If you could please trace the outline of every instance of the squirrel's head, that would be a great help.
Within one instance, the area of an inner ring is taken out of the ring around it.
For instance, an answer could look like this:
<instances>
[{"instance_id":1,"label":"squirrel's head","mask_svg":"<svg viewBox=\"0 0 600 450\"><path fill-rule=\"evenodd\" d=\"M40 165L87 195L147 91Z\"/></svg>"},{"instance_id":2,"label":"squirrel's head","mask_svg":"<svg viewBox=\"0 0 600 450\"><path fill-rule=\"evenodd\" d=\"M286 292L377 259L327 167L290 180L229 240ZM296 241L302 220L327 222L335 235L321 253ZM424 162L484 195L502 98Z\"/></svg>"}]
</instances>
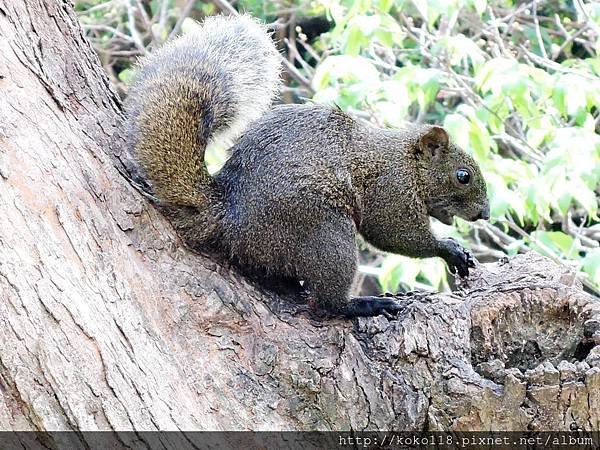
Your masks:
<instances>
[{"instance_id":1,"label":"squirrel's head","mask_svg":"<svg viewBox=\"0 0 600 450\"><path fill-rule=\"evenodd\" d=\"M423 193L429 215L448 225L452 224L453 216L457 216L469 221L474 221L478 219L489 220L489 202L487 196L486 185L480 170L475 160L457 146L450 142L447 132L441 127L433 126L424 128L418 139L416 147L421 168L424 172L421 178L425 180L427 184Z\"/></svg>"}]
</instances>

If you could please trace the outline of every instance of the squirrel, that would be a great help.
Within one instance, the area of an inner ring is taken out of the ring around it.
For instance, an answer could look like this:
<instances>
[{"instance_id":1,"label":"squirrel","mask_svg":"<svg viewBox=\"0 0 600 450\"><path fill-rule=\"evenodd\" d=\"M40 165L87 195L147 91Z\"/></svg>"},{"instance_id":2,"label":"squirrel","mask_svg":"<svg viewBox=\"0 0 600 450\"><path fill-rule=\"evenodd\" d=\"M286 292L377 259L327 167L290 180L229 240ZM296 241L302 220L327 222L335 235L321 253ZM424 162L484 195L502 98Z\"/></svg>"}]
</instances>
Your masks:
<instances>
[{"instance_id":1,"label":"squirrel","mask_svg":"<svg viewBox=\"0 0 600 450\"><path fill-rule=\"evenodd\" d=\"M125 103L127 117L127 139L164 212L186 244L194 249L220 252L239 267L302 284L315 310L335 315L362 316L396 313L402 308L392 297L349 297L357 269L357 233L379 250L415 257L443 257L452 272L464 278L475 264L472 255L452 238L438 239L431 232L429 216L451 225L454 215L469 221L490 218L485 182L476 161L452 142L444 128L426 124L403 130L382 129L354 119L337 108L315 104L271 106L280 89L280 56L265 26L249 16L209 16L198 30L184 35L156 50L140 62ZM229 158L220 171L211 177L203 162L206 145L221 138L233 142Z\"/></svg>"}]
</instances>

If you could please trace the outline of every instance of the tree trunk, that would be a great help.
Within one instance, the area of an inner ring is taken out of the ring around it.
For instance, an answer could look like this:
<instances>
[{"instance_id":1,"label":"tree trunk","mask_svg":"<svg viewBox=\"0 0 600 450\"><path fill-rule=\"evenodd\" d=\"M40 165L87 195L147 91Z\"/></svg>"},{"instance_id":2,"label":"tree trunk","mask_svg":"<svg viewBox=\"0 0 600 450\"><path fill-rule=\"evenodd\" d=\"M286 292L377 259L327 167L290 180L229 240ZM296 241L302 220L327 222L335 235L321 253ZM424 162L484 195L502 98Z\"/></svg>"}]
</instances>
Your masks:
<instances>
[{"instance_id":1,"label":"tree trunk","mask_svg":"<svg viewBox=\"0 0 600 450\"><path fill-rule=\"evenodd\" d=\"M573 276L546 259L532 253L504 262L480 266L463 290L452 295L400 296L406 307L397 319L315 320L287 299L279 298L244 279L236 271L184 249L165 219L134 189L123 174L130 164L122 149L120 105L68 2L53 0L0 1L0 430L330 430L441 430L600 429L600 302L586 294Z\"/></svg>"}]
</instances>

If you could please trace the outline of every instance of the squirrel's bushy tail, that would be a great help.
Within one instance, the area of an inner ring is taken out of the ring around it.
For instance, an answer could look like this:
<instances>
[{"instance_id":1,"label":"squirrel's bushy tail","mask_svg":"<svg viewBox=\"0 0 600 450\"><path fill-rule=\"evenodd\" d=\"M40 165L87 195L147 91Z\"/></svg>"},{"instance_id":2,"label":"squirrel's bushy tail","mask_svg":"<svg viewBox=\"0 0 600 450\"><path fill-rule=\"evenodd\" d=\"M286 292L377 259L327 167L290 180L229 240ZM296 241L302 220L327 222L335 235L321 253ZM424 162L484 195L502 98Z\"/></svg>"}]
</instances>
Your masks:
<instances>
[{"instance_id":1,"label":"squirrel's bushy tail","mask_svg":"<svg viewBox=\"0 0 600 450\"><path fill-rule=\"evenodd\" d=\"M128 117L128 139L158 198L172 210L178 206L196 208L200 215L206 214L219 201L220 195L204 164L205 148L209 142L224 138L232 142L253 121L269 108L280 87L280 60L278 52L265 28L249 16L214 16L206 19L201 26L157 50L141 61L126 101Z\"/></svg>"}]
</instances>

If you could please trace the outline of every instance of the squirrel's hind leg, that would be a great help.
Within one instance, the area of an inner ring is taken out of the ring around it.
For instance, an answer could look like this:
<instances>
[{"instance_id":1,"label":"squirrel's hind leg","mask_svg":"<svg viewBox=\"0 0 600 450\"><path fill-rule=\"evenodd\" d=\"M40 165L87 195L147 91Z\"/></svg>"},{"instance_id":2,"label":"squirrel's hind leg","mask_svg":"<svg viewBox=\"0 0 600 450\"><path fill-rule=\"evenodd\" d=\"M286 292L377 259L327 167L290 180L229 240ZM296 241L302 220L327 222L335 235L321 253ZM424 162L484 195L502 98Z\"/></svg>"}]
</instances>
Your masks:
<instances>
[{"instance_id":1,"label":"squirrel's hind leg","mask_svg":"<svg viewBox=\"0 0 600 450\"><path fill-rule=\"evenodd\" d=\"M338 316L355 317L359 316L394 315L403 309L402 304L392 298L378 297L358 297L350 298L349 294L355 277L358 265L356 244L353 226L348 223L335 228L330 224L326 224L314 235L314 239L304 245L305 251L301 252L299 260L302 264L299 270L299 278L304 280L306 288L309 292L309 298L319 312L325 312Z\"/></svg>"},{"instance_id":2,"label":"squirrel's hind leg","mask_svg":"<svg viewBox=\"0 0 600 450\"><path fill-rule=\"evenodd\" d=\"M309 301L315 312L336 315L340 315L346 306L357 269L357 252L353 225L345 218L331 217L331 220L322 222L317 229L312 232L308 239L300 240L296 249L295 268L298 278L303 281L303 285L307 292Z\"/></svg>"}]
</instances>

